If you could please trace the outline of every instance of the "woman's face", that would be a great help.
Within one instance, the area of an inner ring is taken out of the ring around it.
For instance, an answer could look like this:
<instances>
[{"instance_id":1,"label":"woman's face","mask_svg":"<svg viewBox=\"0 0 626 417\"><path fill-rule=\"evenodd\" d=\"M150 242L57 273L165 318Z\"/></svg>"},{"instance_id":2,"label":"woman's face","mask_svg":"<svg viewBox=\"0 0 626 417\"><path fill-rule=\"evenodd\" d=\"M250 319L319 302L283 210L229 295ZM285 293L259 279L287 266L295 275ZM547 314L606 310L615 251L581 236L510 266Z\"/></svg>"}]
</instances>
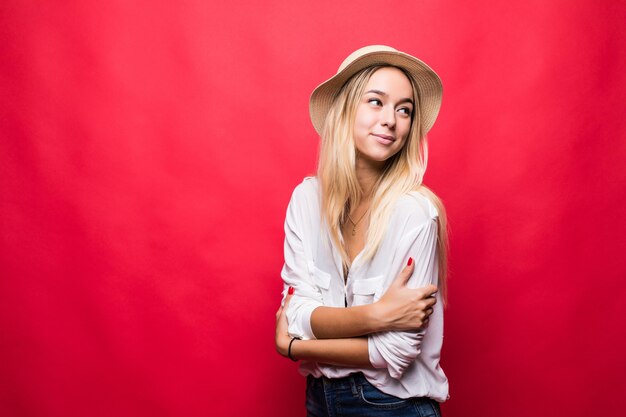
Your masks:
<instances>
[{"instance_id":1,"label":"woman's face","mask_svg":"<svg viewBox=\"0 0 626 417\"><path fill-rule=\"evenodd\" d=\"M376 165L382 165L388 159L397 153L405 144L411 125L412 114L414 109L412 85L407 77L401 70L391 67L383 67L372 74L366 86L357 108L354 126L354 138L358 157Z\"/></svg>"}]
</instances>

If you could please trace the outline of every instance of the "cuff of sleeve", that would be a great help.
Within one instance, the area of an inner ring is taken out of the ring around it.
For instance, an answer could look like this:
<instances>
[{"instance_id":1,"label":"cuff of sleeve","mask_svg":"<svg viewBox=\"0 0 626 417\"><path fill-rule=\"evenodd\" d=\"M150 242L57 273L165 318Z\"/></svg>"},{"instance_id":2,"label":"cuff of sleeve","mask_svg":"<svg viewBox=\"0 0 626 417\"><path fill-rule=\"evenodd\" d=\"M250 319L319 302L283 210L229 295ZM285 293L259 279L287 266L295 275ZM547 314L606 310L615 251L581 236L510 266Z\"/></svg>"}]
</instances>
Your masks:
<instances>
[{"instance_id":1,"label":"cuff of sleeve","mask_svg":"<svg viewBox=\"0 0 626 417\"><path fill-rule=\"evenodd\" d=\"M316 338L313 332L311 325L311 317L313 310L319 306L314 305L312 306L307 306L303 308L302 317L304 335L303 335L306 339L311 340L315 340Z\"/></svg>"},{"instance_id":2,"label":"cuff of sleeve","mask_svg":"<svg viewBox=\"0 0 626 417\"><path fill-rule=\"evenodd\" d=\"M316 338L313 332L311 325L311 316L314 309L318 307L318 305L304 305L299 307L298 320L294 320L294 322L289 324L289 332L290 336L294 337L298 337L304 340L315 340Z\"/></svg>"},{"instance_id":3,"label":"cuff of sleeve","mask_svg":"<svg viewBox=\"0 0 626 417\"><path fill-rule=\"evenodd\" d=\"M377 369L386 368L387 364L377 348L373 340L373 336L368 336L368 349L369 359L372 366Z\"/></svg>"}]
</instances>

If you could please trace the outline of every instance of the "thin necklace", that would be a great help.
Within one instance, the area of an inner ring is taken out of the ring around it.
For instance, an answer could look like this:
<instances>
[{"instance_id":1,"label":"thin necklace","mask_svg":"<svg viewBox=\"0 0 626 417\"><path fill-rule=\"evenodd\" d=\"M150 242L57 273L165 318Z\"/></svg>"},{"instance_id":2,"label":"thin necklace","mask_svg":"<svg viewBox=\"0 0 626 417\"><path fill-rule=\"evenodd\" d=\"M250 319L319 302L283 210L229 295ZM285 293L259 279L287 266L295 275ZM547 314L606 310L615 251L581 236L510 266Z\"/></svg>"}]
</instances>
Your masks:
<instances>
[{"instance_id":1,"label":"thin necklace","mask_svg":"<svg viewBox=\"0 0 626 417\"><path fill-rule=\"evenodd\" d=\"M367 214L369 212L370 208L368 206L368 208L362 216L355 222L352 219L349 213L347 215L349 220L352 224L353 225L351 235L354 236L356 235L356 230L357 226L361 221Z\"/></svg>"}]
</instances>

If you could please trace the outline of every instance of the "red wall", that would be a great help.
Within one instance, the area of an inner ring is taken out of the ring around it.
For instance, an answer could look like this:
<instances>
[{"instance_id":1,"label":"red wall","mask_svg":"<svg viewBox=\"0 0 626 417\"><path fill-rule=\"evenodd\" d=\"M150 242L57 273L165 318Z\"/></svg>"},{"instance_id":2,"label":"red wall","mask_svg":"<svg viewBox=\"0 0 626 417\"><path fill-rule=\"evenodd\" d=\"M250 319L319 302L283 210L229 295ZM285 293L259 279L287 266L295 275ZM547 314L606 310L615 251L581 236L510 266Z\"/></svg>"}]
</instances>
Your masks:
<instances>
[{"instance_id":1,"label":"red wall","mask_svg":"<svg viewBox=\"0 0 626 417\"><path fill-rule=\"evenodd\" d=\"M293 187L314 170L318 141L308 118L308 95L354 49L372 43L388 44L421 57L439 72L445 84L441 116L431 133L430 165L426 180L447 202L451 228L451 275L443 364L451 383L451 399L442 407L446 416L619 416L624 411L626 269L624 205L626 201L626 38L626 9L620 1L344 1L185 2L133 1L78 1L36 2L4 0L0 14L0 416L304 416L304 382L294 364L277 356L273 346L274 315L280 299L284 212Z\"/></svg>"}]
</instances>

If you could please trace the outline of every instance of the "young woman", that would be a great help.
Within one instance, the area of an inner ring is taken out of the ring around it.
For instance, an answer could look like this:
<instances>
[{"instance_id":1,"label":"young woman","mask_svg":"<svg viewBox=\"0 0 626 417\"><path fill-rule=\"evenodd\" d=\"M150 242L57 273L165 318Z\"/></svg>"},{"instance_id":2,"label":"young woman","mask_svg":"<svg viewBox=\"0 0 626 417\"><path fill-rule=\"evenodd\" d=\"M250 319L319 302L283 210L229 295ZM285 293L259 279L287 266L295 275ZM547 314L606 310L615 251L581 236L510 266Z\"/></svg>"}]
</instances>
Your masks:
<instances>
[{"instance_id":1,"label":"young woman","mask_svg":"<svg viewBox=\"0 0 626 417\"><path fill-rule=\"evenodd\" d=\"M285 301L277 313L276 348L282 355L301 362L300 372L307 377L307 416L440 416L439 403L448 399L448 382L439 364L443 335L443 305L446 271L446 222L443 207L437 197L422 184L427 158L426 134L432 126L440 109L442 88L440 78L419 59L386 46L368 46L353 53L342 63L337 74L316 88L310 99L310 117L322 140L317 177L305 179L293 192L285 222L285 262L282 273L285 286Z\"/></svg>"}]
</instances>

